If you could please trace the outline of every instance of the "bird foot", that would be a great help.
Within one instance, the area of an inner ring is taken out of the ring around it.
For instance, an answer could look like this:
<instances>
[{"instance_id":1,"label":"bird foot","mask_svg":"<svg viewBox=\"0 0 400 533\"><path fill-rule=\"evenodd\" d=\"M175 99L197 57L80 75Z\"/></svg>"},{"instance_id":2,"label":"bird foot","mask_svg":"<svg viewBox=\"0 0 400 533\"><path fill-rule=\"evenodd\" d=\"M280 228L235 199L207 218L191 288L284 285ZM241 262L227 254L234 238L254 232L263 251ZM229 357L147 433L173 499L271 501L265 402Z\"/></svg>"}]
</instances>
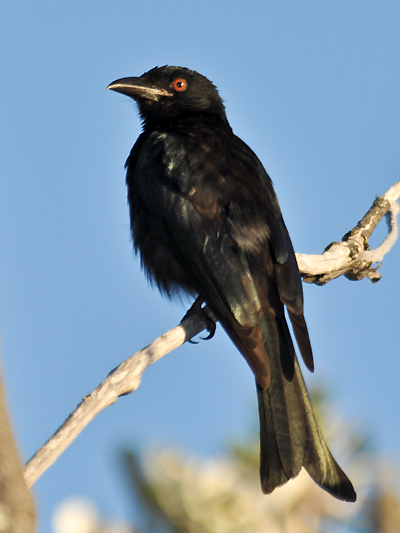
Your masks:
<instances>
[{"instance_id":1,"label":"bird foot","mask_svg":"<svg viewBox=\"0 0 400 533\"><path fill-rule=\"evenodd\" d=\"M203 306L204 301L199 295L181 320L181 324L185 319L195 316L200 316L206 323L206 329L209 334L205 337L199 337L203 340L209 340L213 338L215 334L216 328L215 317L208 313L208 309ZM199 344L195 341L189 340L188 342L192 344Z\"/></svg>"}]
</instances>

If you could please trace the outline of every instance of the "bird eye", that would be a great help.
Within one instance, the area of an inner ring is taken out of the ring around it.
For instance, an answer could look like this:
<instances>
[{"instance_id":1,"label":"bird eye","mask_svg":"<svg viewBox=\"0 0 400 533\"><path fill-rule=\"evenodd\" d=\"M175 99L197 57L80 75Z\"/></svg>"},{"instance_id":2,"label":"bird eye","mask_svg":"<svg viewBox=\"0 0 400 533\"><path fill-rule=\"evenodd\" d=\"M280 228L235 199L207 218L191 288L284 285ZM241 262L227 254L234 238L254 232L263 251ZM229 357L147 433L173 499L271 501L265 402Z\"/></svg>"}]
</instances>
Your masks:
<instances>
[{"instance_id":1,"label":"bird eye","mask_svg":"<svg viewBox=\"0 0 400 533\"><path fill-rule=\"evenodd\" d=\"M188 85L186 80L182 78L176 78L173 82L173 86L174 90L178 92L182 92L186 90Z\"/></svg>"}]
</instances>

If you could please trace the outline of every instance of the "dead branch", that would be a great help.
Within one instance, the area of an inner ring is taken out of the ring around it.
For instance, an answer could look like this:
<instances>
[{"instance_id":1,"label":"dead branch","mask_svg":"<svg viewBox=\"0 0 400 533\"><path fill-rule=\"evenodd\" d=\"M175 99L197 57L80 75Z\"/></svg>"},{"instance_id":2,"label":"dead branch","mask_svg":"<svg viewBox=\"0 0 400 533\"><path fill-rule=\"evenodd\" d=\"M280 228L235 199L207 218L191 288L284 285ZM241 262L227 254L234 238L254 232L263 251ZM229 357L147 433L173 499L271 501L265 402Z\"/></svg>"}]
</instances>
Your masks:
<instances>
[{"instance_id":1,"label":"dead branch","mask_svg":"<svg viewBox=\"0 0 400 533\"><path fill-rule=\"evenodd\" d=\"M364 216L353 229L344 235L341 242L334 242L327 246L322 255L295 254L303 281L322 285L342 275L351 280L360 280L366 277L375 282L379 280L381 276L377 271L384 256L390 249L396 240L398 231L396 217L399 211L397 200L400 196L400 180L388 190L383 197L378 197ZM389 230L388 235L382 244L374 250L369 249L368 241L379 222L385 215Z\"/></svg>"},{"instance_id":2,"label":"dead branch","mask_svg":"<svg viewBox=\"0 0 400 533\"><path fill-rule=\"evenodd\" d=\"M97 414L117 401L118 397L129 394L138 388L143 371L156 361L205 329L207 325L200 315L191 317L183 321L182 324L170 330L149 345L126 360L120 365L109 373L107 377L92 393L85 397L50 439L45 443L23 467L26 484L30 487L72 442Z\"/></svg>"},{"instance_id":3,"label":"dead branch","mask_svg":"<svg viewBox=\"0 0 400 533\"><path fill-rule=\"evenodd\" d=\"M102 410L116 402L118 397L131 393L139 386L142 374L146 368L162 357L205 329L208 325L200 315L183 320L181 324L160 337L147 347L133 355L112 371L104 381L90 394L84 398L75 410L55 433L34 455L24 466L24 474L27 485L31 486L42 474L72 442L90 421ZM373 282L381 278L373 264L381 261L393 244L397 236L397 226L395 218L399 210L396 200L400 197L400 180L381 198L377 198L360 222L344 236L342 242L329 245L322 255L314 255L296 254L301 274L305 281L322 285L343 274L350 280L358 280L368 277ZM373 251L369 251L368 240L381 218L386 215L389 226L389 234L381 245Z\"/></svg>"}]
</instances>

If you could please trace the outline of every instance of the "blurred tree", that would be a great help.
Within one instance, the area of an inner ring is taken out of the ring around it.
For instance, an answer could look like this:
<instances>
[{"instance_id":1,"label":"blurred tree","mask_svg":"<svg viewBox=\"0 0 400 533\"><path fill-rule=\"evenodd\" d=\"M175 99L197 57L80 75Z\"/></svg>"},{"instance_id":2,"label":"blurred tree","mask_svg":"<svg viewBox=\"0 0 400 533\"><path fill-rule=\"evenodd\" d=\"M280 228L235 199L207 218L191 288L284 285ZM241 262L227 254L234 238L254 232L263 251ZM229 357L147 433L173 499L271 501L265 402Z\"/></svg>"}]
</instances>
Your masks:
<instances>
[{"instance_id":1,"label":"blurred tree","mask_svg":"<svg viewBox=\"0 0 400 533\"><path fill-rule=\"evenodd\" d=\"M62 502L53 515L53 533L318 533L400 533L400 499L391 483L397 473L392 465L385 470L383 463L360 432L341 421L331 403L326 401L326 395L319 390L313 393L313 403L324 432L343 462L351 458L351 478L358 490L359 499L356 504L341 503L319 488L303 469L298 477L268 496L262 494L259 482L259 444L257 434L231 445L224 456L201 461L195 457L174 449L147 452L142 455L129 451L124 453L123 458L136 508L139 501L141 526L134 527L103 520L94 503L79 497ZM324 423L327 419L332 421L328 428Z\"/></svg>"},{"instance_id":2,"label":"blurred tree","mask_svg":"<svg viewBox=\"0 0 400 533\"><path fill-rule=\"evenodd\" d=\"M324 431L342 461L351 456L351 478L358 490L359 504L348 504L336 500L319 488L303 470L297 478L267 497L260 492L258 468L259 458L258 440L255 435L245 442L231 446L224 457L201 461L192 456L174 449L148 452L142 456L131 451L125 452L124 457L131 486L136 496L140 501L144 517L144 524L141 529L142 533L158 532L173 533L307 533L395 533L400 532L400 500L383 469L382 462L368 445L367 439L338 419L327 404L325 396L320 391L314 395L313 402L323 426L329 409L329 419L336 421L328 428L324 426Z\"/></svg>"},{"instance_id":3,"label":"blurred tree","mask_svg":"<svg viewBox=\"0 0 400 533\"><path fill-rule=\"evenodd\" d=\"M83 497L75 497L65 499L58 505L53 514L52 519L52 529L53 533L139 533L134 528L125 524L113 521L104 520L97 506L93 501Z\"/></svg>"},{"instance_id":4,"label":"blurred tree","mask_svg":"<svg viewBox=\"0 0 400 533\"><path fill-rule=\"evenodd\" d=\"M0 379L0 533L33 533L35 529L35 513L33 499L31 494L25 482L17 449L13 436L6 407L6 402L4 397L2 384Z\"/></svg>"}]
</instances>

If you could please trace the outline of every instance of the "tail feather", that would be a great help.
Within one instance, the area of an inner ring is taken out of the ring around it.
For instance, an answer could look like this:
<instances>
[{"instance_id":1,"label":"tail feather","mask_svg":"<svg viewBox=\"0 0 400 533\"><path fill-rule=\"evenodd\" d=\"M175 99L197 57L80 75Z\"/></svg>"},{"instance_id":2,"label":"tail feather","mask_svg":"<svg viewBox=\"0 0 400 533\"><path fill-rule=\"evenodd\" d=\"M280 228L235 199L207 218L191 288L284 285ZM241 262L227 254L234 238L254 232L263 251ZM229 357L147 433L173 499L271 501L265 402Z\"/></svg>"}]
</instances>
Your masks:
<instances>
[{"instance_id":1,"label":"tail feather","mask_svg":"<svg viewBox=\"0 0 400 533\"><path fill-rule=\"evenodd\" d=\"M350 480L340 467L332 455L325 441L314 415L311 403L301 371L298 362L296 361L295 375L296 375L297 386L304 406L307 433L305 445L304 467L314 481L333 496L341 500L352 502L356 502L356 494Z\"/></svg>"},{"instance_id":2,"label":"tail feather","mask_svg":"<svg viewBox=\"0 0 400 533\"><path fill-rule=\"evenodd\" d=\"M268 391L270 389L263 389L256 383L258 395L260 423L260 446L261 450L260 459L260 472L261 484L263 493L268 494L272 493L276 487L280 486L287 482L290 478L286 473L282 467L279 450L277 442L270 398Z\"/></svg>"},{"instance_id":3,"label":"tail feather","mask_svg":"<svg viewBox=\"0 0 400 533\"><path fill-rule=\"evenodd\" d=\"M260 420L260 433L261 447L260 474L263 493L269 494L277 487L297 476L303 466L315 482L333 496L341 500L352 502L356 501L356 494L350 481L333 457L323 437L320 429L315 419L309 397L296 357L293 381L287 381L281 372L271 371L271 384L269 388L262 388L257 384Z\"/></svg>"},{"instance_id":4,"label":"tail feather","mask_svg":"<svg viewBox=\"0 0 400 533\"><path fill-rule=\"evenodd\" d=\"M289 377L283 369L283 362L289 359L293 362L291 366L294 370L295 353L285 318L274 320L278 335L280 353L278 357L272 353L270 357L271 361L271 384L268 389L264 389L262 396L267 396L273 422L276 443L278 447L281 466L288 479L297 476L303 466L305 433L304 417L301 406L297 399L297 394L293 382L294 375L292 371ZM264 322L270 321L264 315L261 322L262 331L265 331ZM282 367L277 370L276 365Z\"/></svg>"},{"instance_id":5,"label":"tail feather","mask_svg":"<svg viewBox=\"0 0 400 533\"><path fill-rule=\"evenodd\" d=\"M350 481L334 459L324 439L314 416L310 400L301 372L285 317L282 303L265 279L257 282L262 310L259 321L255 325L242 326L233 318L220 317L220 322L249 364L255 375L256 379L260 421L260 474L263 493L268 494L299 474L300 470L304 467L315 482L336 498L351 502L356 501L356 494ZM309 369L313 370L313 357L303 314L288 312L304 359Z\"/></svg>"}]
</instances>

